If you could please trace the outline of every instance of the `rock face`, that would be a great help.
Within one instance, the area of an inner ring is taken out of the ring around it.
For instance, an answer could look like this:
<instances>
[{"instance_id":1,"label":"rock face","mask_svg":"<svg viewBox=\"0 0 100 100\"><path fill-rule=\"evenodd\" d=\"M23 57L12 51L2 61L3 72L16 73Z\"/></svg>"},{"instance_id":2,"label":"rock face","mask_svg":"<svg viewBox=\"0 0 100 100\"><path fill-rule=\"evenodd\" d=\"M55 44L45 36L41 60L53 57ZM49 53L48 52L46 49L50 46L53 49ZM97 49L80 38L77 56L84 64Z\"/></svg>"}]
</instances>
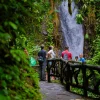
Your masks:
<instances>
[{"instance_id":1,"label":"rock face","mask_svg":"<svg viewBox=\"0 0 100 100\"><path fill-rule=\"evenodd\" d=\"M85 20L84 25L84 29L83 27L84 31L84 36L85 37L86 34L88 34L88 38L84 38L84 42L84 46L83 50L84 52L84 56L86 59L90 59L92 57L91 52L93 54L92 46L93 42L93 40L94 40L96 35L95 32L95 26L92 24L88 25L88 28L86 24L88 24L86 21L88 20Z\"/></svg>"},{"instance_id":2,"label":"rock face","mask_svg":"<svg viewBox=\"0 0 100 100\"><path fill-rule=\"evenodd\" d=\"M85 40L84 43L84 49L83 47L84 51L84 58L89 59L91 58L91 54L90 56L91 52L91 48L92 50L91 45L89 42L89 40Z\"/></svg>"}]
</instances>

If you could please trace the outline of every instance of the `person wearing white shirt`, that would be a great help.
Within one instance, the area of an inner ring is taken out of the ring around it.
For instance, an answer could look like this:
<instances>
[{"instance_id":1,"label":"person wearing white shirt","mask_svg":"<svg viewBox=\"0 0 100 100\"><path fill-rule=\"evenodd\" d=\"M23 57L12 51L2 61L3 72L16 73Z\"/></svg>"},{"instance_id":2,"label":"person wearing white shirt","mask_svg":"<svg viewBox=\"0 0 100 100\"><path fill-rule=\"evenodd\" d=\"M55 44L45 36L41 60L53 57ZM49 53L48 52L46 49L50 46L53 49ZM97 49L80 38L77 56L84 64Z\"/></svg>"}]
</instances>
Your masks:
<instances>
[{"instance_id":1,"label":"person wearing white shirt","mask_svg":"<svg viewBox=\"0 0 100 100\"><path fill-rule=\"evenodd\" d=\"M55 54L53 50L53 47L51 46L50 45L49 50L47 53L47 58L50 59L55 58Z\"/></svg>"},{"instance_id":2,"label":"person wearing white shirt","mask_svg":"<svg viewBox=\"0 0 100 100\"><path fill-rule=\"evenodd\" d=\"M49 50L47 53L47 59L52 59L56 57L56 56L53 50L53 46L51 46L50 45ZM52 61L50 61L49 64L50 67L52 65ZM50 72L51 73L53 73L54 68L52 68ZM51 79L54 80L55 78L53 75Z\"/></svg>"}]
</instances>

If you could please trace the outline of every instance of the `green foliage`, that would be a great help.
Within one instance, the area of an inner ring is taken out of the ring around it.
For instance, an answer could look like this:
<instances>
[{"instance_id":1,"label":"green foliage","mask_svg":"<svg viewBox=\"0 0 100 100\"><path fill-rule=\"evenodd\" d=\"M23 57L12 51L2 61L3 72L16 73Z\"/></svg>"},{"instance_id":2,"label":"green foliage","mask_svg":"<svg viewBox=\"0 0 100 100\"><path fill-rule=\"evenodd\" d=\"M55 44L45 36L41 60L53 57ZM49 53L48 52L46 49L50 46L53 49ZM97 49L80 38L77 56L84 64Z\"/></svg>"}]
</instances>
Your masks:
<instances>
[{"instance_id":1,"label":"green foliage","mask_svg":"<svg viewBox=\"0 0 100 100\"><path fill-rule=\"evenodd\" d=\"M100 0L95 0L95 4L96 12L95 10L96 16L96 28L95 29L96 33L96 37L94 41L93 40L93 44L92 48L94 52L92 53L93 57L91 61L88 62L91 63L95 64L100 65L100 33L99 35L100 31L100 23L99 25L100 21L100 16L99 18L100 12L100 5L99 7Z\"/></svg>"},{"instance_id":2,"label":"green foliage","mask_svg":"<svg viewBox=\"0 0 100 100\"><path fill-rule=\"evenodd\" d=\"M53 23L49 22L48 21L48 25L47 28L48 26L47 31L48 33L52 33L53 31Z\"/></svg>"},{"instance_id":3,"label":"green foliage","mask_svg":"<svg viewBox=\"0 0 100 100\"><path fill-rule=\"evenodd\" d=\"M30 58L32 56L36 57L34 56L37 56L38 51L40 50L40 46L39 45L38 46L39 42L43 42L39 40L41 40L42 36L41 36L38 34L33 34L35 35L31 34L29 35L31 36L27 36L27 46L26 47L28 51ZM28 39L28 37L29 37L29 38Z\"/></svg>"},{"instance_id":4,"label":"green foliage","mask_svg":"<svg viewBox=\"0 0 100 100\"><path fill-rule=\"evenodd\" d=\"M92 59L87 62L88 63L99 65L100 63L100 36L97 36L95 40L93 42L92 50L94 50L94 52L92 52L93 56L94 57L90 58Z\"/></svg>"},{"instance_id":5,"label":"green foliage","mask_svg":"<svg viewBox=\"0 0 100 100\"><path fill-rule=\"evenodd\" d=\"M71 91L73 91L73 92L78 94L83 95L83 89L75 88L71 87Z\"/></svg>"},{"instance_id":6,"label":"green foliage","mask_svg":"<svg viewBox=\"0 0 100 100\"><path fill-rule=\"evenodd\" d=\"M77 14L76 19L79 24L83 22L81 21L84 21L85 24L84 24L86 27L86 31L90 32L91 31L92 33L92 27L90 30L89 26L90 28L93 24L95 27L95 32L96 34L93 39L95 39L91 41L90 44L92 48L91 53L90 51L91 55L91 58L92 56L91 60L88 60L87 63L94 64L98 64L96 65L100 64L100 35L99 37L100 29L100 23L99 25L100 21L100 7L99 3L100 5L100 0L75 0L76 4L80 5L79 6L79 13L81 14ZM91 35L90 37L88 34L88 33L85 34L85 39L89 39L90 42ZM92 18L90 17L94 18L92 23L89 22L89 20ZM83 20L83 19L83 18L87 18L88 20L88 21L86 20L87 21Z\"/></svg>"},{"instance_id":7,"label":"green foliage","mask_svg":"<svg viewBox=\"0 0 100 100\"><path fill-rule=\"evenodd\" d=\"M34 70L33 68L29 66L29 60L30 56L34 56L32 57L36 58L37 53L40 49L39 46L37 45L46 44L45 41L46 39L47 41L47 45L52 45L53 43L53 29L54 27L52 22L53 16L54 15L48 15L48 13L50 9L50 5L48 0L44 2L43 0L1 0L0 3L0 99L5 100L41 100L41 95L39 91L39 82L38 75ZM41 23L42 23L45 16L47 17L46 22L48 36L45 37L41 34L40 36L41 30ZM28 50L29 54L29 57L27 57L23 51L23 47L24 47ZM83 19L81 18L83 15L80 17L78 14L77 20L78 20L80 24ZM98 35L99 33L100 25L97 22L97 26L99 27L96 28ZM96 59L99 57L99 49L95 50L95 51L98 56L94 59ZM83 0L86 5L87 7L88 1L84 0ZM96 13L99 19L100 14ZM55 2L58 2L60 0L55 0ZM95 46L99 47L98 45ZM58 12L57 9L56 12ZM98 9L99 5L97 8Z\"/></svg>"},{"instance_id":8,"label":"green foliage","mask_svg":"<svg viewBox=\"0 0 100 100\"><path fill-rule=\"evenodd\" d=\"M83 20L83 18L81 14L77 14L76 16L76 20L78 24L82 24Z\"/></svg>"},{"instance_id":9,"label":"green foliage","mask_svg":"<svg viewBox=\"0 0 100 100\"><path fill-rule=\"evenodd\" d=\"M33 50L32 52L30 48L33 47L29 45L31 43L32 39L31 38L30 43L28 43L30 35L28 34L32 34L39 33L41 29L41 24L43 17L46 12L48 12L49 5L48 1L44 3L42 0L38 1L34 0L5 0L7 1L1 0L0 3L0 99L5 100L41 100L41 95L39 91L39 83L38 74L35 72L33 68L29 66L29 60L25 54L22 48L24 47L28 49L31 54L36 49L32 48ZM35 42L33 46L35 46L36 45Z\"/></svg>"},{"instance_id":10,"label":"green foliage","mask_svg":"<svg viewBox=\"0 0 100 100\"><path fill-rule=\"evenodd\" d=\"M100 16L98 19L97 17L96 29L95 28L97 35L99 35L100 31L100 23L99 25L100 21ZM98 18L98 16L100 13L98 13L97 16Z\"/></svg>"},{"instance_id":11,"label":"green foliage","mask_svg":"<svg viewBox=\"0 0 100 100\"><path fill-rule=\"evenodd\" d=\"M48 38L47 36L48 41L47 44L48 46L53 44L53 40L52 42L53 38L52 34L48 34Z\"/></svg>"},{"instance_id":12,"label":"green foliage","mask_svg":"<svg viewBox=\"0 0 100 100\"><path fill-rule=\"evenodd\" d=\"M100 10L100 7L97 7L100 5L97 5L96 8L97 8L96 13L97 18L96 21L96 26L95 30L96 32L96 36L93 42L92 47L92 51L94 52L91 52L92 57L91 60L88 61L88 63L99 65L100 65L100 33L99 35L100 31L100 23L99 25L100 21L100 17L97 16L100 14L100 12L97 11ZM97 1L97 3L98 3L98 2ZM98 12L98 13L97 14L97 12Z\"/></svg>"},{"instance_id":13,"label":"green foliage","mask_svg":"<svg viewBox=\"0 0 100 100\"><path fill-rule=\"evenodd\" d=\"M27 45L27 40L26 36L22 34L23 35L21 35L17 38L16 39L16 45L17 49L22 49L26 47Z\"/></svg>"},{"instance_id":14,"label":"green foliage","mask_svg":"<svg viewBox=\"0 0 100 100\"><path fill-rule=\"evenodd\" d=\"M85 35L85 39L89 39L89 36L87 32Z\"/></svg>"},{"instance_id":15,"label":"green foliage","mask_svg":"<svg viewBox=\"0 0 100 100\"><path fill-rule=\"evenodd\" d=\"M79 19L80 20L79 23L82 23L85 16L86 17L87 17L90 9L89 10L90 4L93 8L95 4L95 0L75 0L75 3L78 5L79 9L79 15L77 16Z\"/></svg>"},{"instance_id":16,"label":"green foliage","mask_svg":"<svg viewBox=\"0 0 100 100\"><path fill-rule=\"evenodd\" d=\"M48 40L47 45L53 45L53 27L54 29L53 24L52 22L49 22L53 19L50 19L50 21L48 21L47 26L48 24L47 29L48 35L47 40L47 42Z\"/></svg>"},{"instance_id":17,"label":"green foliage","mask_svg":"<svg viewBox=\"0 0 100 100\"><path fill-rule=\"evenodd\" d=\"M92 77L88 79L88 87L92 89L94 89L94 87L99 80L100 78L100 73L96 70L95 70ZM84 90L79 88L73 87L71 87L71 91L76 93L82 95L84 94ZM80 73L78 75L78 79L79 85L81 85L82 87L83 83L83 75L81 70ZM100 96L95 94L95 93L88 91L87 90L88 94L87 92L88 97L95 98L100 98ZM86 73L86 77L87 77L91 74L91 70L88 70L87 68ZM72 81L76 84L75 80ZM95 81L94 82L94 80L95 80Z\"/></svg>"}]
</instances>

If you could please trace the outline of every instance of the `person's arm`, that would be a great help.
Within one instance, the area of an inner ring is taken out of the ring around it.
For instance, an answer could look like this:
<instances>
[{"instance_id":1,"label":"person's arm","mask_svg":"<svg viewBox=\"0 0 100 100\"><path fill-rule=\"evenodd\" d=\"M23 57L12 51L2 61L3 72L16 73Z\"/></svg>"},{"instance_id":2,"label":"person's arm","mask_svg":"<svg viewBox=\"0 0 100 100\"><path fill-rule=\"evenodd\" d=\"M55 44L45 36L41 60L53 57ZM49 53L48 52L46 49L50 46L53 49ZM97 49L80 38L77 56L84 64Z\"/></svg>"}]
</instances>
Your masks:
<instances>
[{"instance_id":1,"label":"person's arm","mask_svg":"<svg viewBox=\"0 0 100 100\"><path fill-rule=\"evenodd\" d=\"M63 57L63 53L61 53L61 60Z\"/></svg>"},{"instance_id":2,"label":"person's arm","mask_svg":"<svg viewBox=\"0 0 100 100\"><path fill-rule=\"evenodd\" d=\"M82 58L82 62L85 62L85 60L86 59Z\"/></svg>"},{"instance_id":3,"label":"person's arm","mask_svg":"<svg viewBox=\"0 0 100 100\"><path fill-rule=\"evenodd\" d=\"M25 49L24 51L27 56L29 55L27 50Z\"/></svg>"},{"instance_id":4,"label":"person's arm","mask_svg":"<svg viewBox=\"0 0 100 100\"><path fill-rule=\"evenodd\" d=\"M47 58L51 58L51 53L47 53Z\"/></svg>"},{"instance_id":5,"label":"person's arm","mask_svg":"<svg viewBox=\"0 0 100 100\"><path fill-rule=\"evenodd\" d=\"M40 52L38 52L38 58L40 56Z\"/></svg>"},{"instance_id":6,"label":"person's arm","mask_svg":"<svg viewBox=\"0 0 100 100\"><path fill-rule=\"evenodd\" d=\"M48 51L47 56L47 58L51 58L51 55L52 51L50 51L52 50Z\"/></svg>"},{"instance_id":7,"label":"person's arm","mask_svg":"<svg viewBox=\"0 0 100 100\"><path fill-rule=\"evenodd\" d=\"M72 54L70 52L71 59L72 61Z\"/></svg>"}]
</instances>

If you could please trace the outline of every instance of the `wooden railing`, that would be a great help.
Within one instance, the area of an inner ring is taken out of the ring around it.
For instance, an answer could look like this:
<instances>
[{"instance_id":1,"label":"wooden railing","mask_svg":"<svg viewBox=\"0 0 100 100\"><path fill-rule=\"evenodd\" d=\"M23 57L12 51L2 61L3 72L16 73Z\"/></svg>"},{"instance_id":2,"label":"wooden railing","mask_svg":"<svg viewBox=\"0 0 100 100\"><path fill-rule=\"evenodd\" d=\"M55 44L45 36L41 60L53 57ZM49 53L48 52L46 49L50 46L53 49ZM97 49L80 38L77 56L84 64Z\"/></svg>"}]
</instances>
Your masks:
<instances>
[{"instance_id":1,"label":"wooden railing","mask_svg":"<svg viewBox=\"0 0 100 100\"><path fill-rule=\"evenodd\" d=\"M47 68L48 78L48 82L51 82L51 76L58 77L56 78L60 79L61 83L65 85L66 89L66 90L70 91L70 87L74 87L79 88L83 90L83 94L84 96L88 96L88 91L98 95L100 95L100 66L96 66L84 64L79 62L72 61L68 61L68 62L61 59L53 59L51 60L47 60Z\"/></svg>"}]
</instances>

